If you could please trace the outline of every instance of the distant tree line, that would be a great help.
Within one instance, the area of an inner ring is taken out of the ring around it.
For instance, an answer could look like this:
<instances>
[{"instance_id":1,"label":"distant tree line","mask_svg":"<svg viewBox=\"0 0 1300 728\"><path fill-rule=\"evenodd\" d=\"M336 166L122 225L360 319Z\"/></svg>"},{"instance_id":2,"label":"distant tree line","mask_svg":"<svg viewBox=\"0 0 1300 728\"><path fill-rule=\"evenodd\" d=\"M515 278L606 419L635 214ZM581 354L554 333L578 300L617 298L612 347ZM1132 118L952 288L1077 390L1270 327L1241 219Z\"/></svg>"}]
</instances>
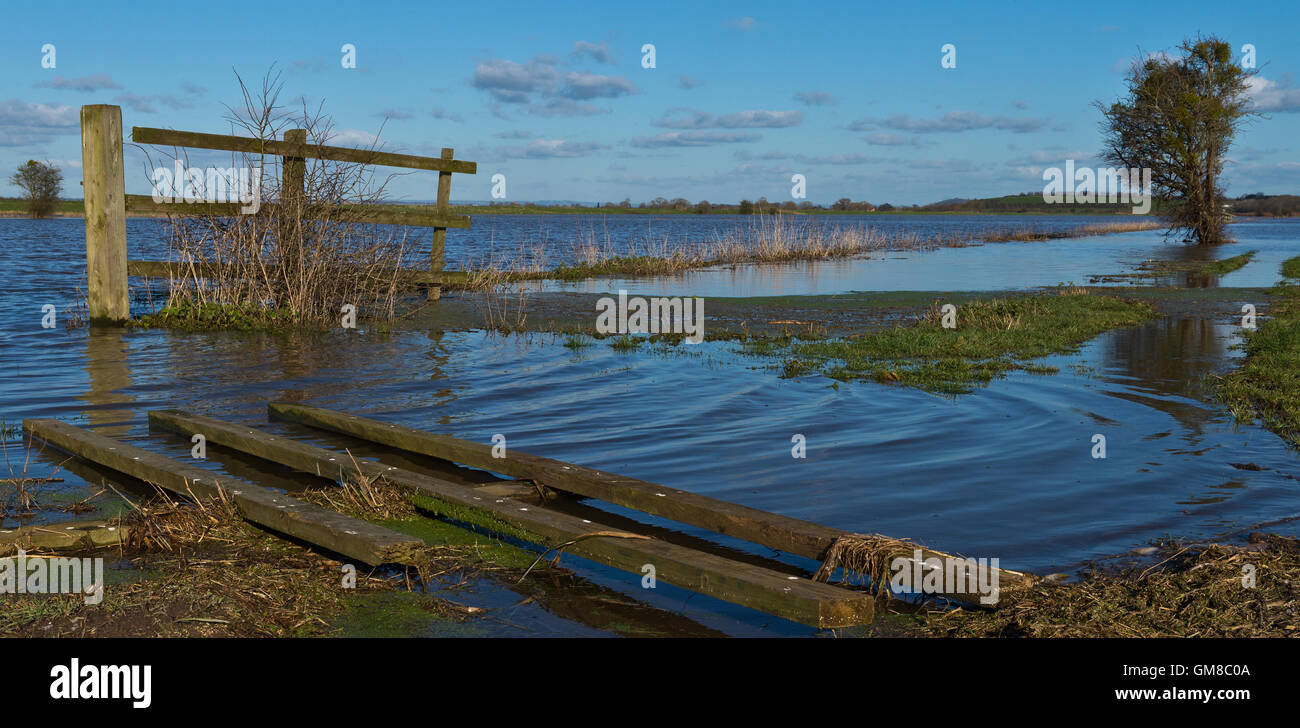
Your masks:
<instances>
[{"instance_id":1,"label":"distant tree line","mask_svg":"<svg viewBox=\"0 0 1300 728\"><path fill-rule=\"evenodd\" d=\"M1260 193L1255 193L1242 196L1231 202L1230 210L1232 214L1283 217L1300 215L1300 196L1292 195L1275 195L1271 196Z\"/></svg>"},{"instance_id":2,"label":"distant tree line","mask_svg":"<svg viewBox=\"0 0 1300 728\"><path fill-rule=\"evenodd\" d=\"M807 200L796 202L792 200L772 202L763 197L754 200L744 199L737 203L716 203L705 200L694 202L680 197L671 199L657 197L647 202L633 203L629 197L620 202L595 203L594 208L632 209L654 211L689 212L699 214L765 214L840 211L889 211L897 208L888 204L877 206L865 201L854 201L849 198L843 198L830 205L821 205ZM572 207L564 204L542 205L534 203L522 203L494 201L488 204L492 207Z\"/></svg>"},{"instance_id":3,"label":"distant tree line","mask_svg":"<svg viewBox=\"0 0 1300 728\"><path fill-rule=\"evenodd\" d=\"M736 203L715 203L705 200L693 202L681 197L671 199L657 197L647 202L633 203L629 197L620 202L597 203L594 207L703 214L761 214L827 212L884 212L899 211L945 213L987 213L996 214L1037 213L1099 214L1132 212L1133 203L1064 203L1048 205L1044 202L1041 190L1000 197L979 199L951 199L924 205L906 205L878 204L842 198L828 205L804 201L771 202L762 196L755 201L746 199ZM1256 193L1225 201L1225 211L1238 215L1287 216L1300 215L1300 196ZM494 201L488 206L497 207L535 208L544 207L593 207L589 205L547 205ZM1176 203L1156 200L1151 211L1158 214Z\"/></svg>"},{"instance_id":4,"label":"distant tree line","mask_svg":"<svg viewBox=\"0 0 1300 728\"><path fill-rule=\"evenodd\" d=\"M797 202L793 200L772 202L761 196L756 200L744 199L737 203L714 203L707 200L692 202L684 198L667 199L663 197L657 197L652 200L635 204L626 198L621 202L598 203L598 207L627 208L674 211L690 211L698 214L723 213L746 214L775 214L779 212L798 212L839 210L872 211L878 208L867 202L855 202L845 198L829 206L825 206L806 200Z\"/></svg>"}]
</instances>

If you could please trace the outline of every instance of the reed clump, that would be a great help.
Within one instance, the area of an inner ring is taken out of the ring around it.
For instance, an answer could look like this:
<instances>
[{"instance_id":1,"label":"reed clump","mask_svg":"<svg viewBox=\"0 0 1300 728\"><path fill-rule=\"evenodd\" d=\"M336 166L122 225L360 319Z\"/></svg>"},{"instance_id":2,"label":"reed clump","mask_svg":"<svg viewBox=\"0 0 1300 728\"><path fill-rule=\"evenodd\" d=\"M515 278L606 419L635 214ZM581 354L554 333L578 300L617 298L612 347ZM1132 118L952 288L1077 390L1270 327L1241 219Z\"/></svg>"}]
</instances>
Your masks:
<instances>
[{"instance_id":1,"label":"reed clump","mask_svg":"<svg viewBox=\"0 0 1300 728\"><path fill-rule=\"evenodd\" d=\"M907 232L890 233L864 225L829 224L819 220L781 216L765 216L745 227L715 235L708 240L695 242L671 241L665 237L636 242L630 247L617 248L607 237L599 243L589 230L571 252L574 261L531 276L573 280L612 275L638 276L679 274L688 270L723 265L802 262L841 259L887 252L929 250L945 247L962 247L986 243L1040 241L1156 229L1159 223L1144 221L1088 224L1068 230L1040 230L1032 227L978 232L955 232L931 235Z\"/></svg>"},{"instance_id":2,"label":"reed clump","mask_svg":"<svg viewBox=\"0 0 1300 728\"><path fill-rule=\"evenodd\" d=\"M254 213L233 215L187 214L182 201L162 225L170 250L171 265L165 309L144 318L143 324L160 326L268 328L289 325L338 325L342 306L353 305L363 317L392 319L404 289L402 268L415 264L416 241L408 237L408 228L368 224L358 206L379 203L392 176L379 179L372 165L309 159L301 161L302 190L291 181L286 189L282 158L270 155L232 154L230 169L247 168L258 179L259 198ZM279 104L280 76L267 74L259 91L251 91L239 80L244 105L226 116L236 134L264 140L279 139L291 128L303 129L307 144L327 144L334 135L331 121L319 108L291 110ZM189 168L189 158L175 152L160 165L166 167L177 161ZM377 140L370 150L379 151Z\"/></svg>"}]
</instances>

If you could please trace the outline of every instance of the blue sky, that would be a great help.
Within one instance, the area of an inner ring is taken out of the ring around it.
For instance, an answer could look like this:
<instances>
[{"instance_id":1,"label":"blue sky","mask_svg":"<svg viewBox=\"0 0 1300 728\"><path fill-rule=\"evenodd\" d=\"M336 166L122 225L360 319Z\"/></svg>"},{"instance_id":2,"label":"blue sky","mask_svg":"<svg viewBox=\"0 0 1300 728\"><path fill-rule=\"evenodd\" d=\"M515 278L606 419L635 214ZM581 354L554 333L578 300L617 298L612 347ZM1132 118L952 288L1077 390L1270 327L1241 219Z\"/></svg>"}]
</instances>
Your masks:
<instances>
[{"instance_id":1,"label":"blue sky","mask_svg":"<svg viewBox=\"0 0 1300 728\"><path fill-rule=\"evenodd\" d=\"M1261 72L1254 98L1270 118L1254 121L1236 140L1227 177L1230 193L1299 193L1300 51L1291 36L1300 25L1297 3L1002 3L956 3L583 1L438 3L178 3L149 8L101 2L39 2L6 7L0 35L0 170L5 170L0 195L17 195L6 173L28 158L56 160L65 170L67 194L79 197L78 107L106 102L123 106L124 124L228 133L224 105L239 102L234 70L254 82L273 64L284 71L284 101L302 96L332 115L339 145L363 144L379 132L384 149L436 156L441 146L456 147L457 157L479 162L478 175L454 178L453 200L488 200L493 174L505 174L510 200L642 201L658 196L731 202L744 198L790 199L792 174L806 176L808 200L827 203L839 198L908 204L1042 190L1042 167L1090 162L1099 149L1098 115L1091 102L1118 98L1127 63L1139 53L1171 49L1187 35L1216 33L1234 45L1254 44ZM389 190L396 199L431 199L436 174L418 173L397 179ZM139 157L127 161L128 192L148 192ZM343 69L341 46L356 45L357 69ZM942 45L956 46L956 68L941 68ZM42 68L42 45L54 43L56 68ZM656 68L643 68L641 48L654 44Z\"/></svg>"}]
</instances>

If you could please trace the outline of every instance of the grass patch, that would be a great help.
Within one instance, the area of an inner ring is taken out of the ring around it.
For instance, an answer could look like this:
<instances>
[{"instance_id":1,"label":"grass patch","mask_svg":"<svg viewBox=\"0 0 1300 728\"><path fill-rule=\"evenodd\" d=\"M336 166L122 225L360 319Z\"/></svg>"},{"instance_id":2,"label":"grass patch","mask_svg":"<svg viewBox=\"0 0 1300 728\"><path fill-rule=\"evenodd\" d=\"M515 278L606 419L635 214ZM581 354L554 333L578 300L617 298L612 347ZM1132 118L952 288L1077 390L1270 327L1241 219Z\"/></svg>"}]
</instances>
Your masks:
<instances>
[{"instance_id":1,"label":"grass patch","mask_svg":"<svg viewBox=\"0 0 1300 728\"><path fill-rule=\"evenodd\" d=\"M943 328L941 306L937 305L916 324L821 341L793 341L784 346L765 344L746 347L750 352L784 353L783 375L789 377L819 371L839 380L869 379L900 383L929 391L954 394L963 393L1015 369L1054 374L1054 368L1029 363L1033 359L1076 350L1080 344L1110 329L1136 325L1156 315L1151 304L1093 295L1077 288L1057 292L972 301L957 308L956 329Z\"/></svg>"},{"instance_id":2,"label":"grass patch","mask_svg":"<svg viewBox=\"0 0 1300 728\"><path fill-rule=\"evenodd\" d=\"M1221 401L1225 402L1238 421L1251 422L1256 419L1296 447L1300 447L1300 285L1283 284L1273 291L1275 298L1270 307L1271 318L1253 331L1243 329L1245 358L1240 368L1222 378L1218 383L1217 393ZM1287 260L1282 267L1283 273L1300 273L1300 256Z\"/></svg>"}]
</instances>

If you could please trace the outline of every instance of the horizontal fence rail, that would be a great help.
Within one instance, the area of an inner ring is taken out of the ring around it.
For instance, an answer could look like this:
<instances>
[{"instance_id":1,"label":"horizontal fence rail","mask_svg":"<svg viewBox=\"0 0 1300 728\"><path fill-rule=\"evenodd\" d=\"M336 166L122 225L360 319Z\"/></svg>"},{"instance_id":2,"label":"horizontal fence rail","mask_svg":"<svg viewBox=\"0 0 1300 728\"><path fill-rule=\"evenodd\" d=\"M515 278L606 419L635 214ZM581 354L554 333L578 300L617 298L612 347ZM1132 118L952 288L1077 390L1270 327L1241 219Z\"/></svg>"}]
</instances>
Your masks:
<instances>
[{"instance_id":1,"label":"horizontal fence rail","mask_svg":"<svg viewBox=\"0 0 1300 728\"><path fill-rule=\"evenodd\" d=\"M442 215L434 208L395 209L369 205L332 205L320 210L313 210L313 206L305 205L300 213L303 219L329 219L344 216L349 223L384 224L467 229L471 227L471 218L465 215ZM148 195L128 195L125 197L127 212L188 215L240 216L243 203L199 202L188 202L180 200L172 202L158 202ZM272 214L279 214L283 207L276 203L261 203L260 210L265 210Z\"/></svg>"},{"instance_id":2,"label":"horizontal fence rail","mask_svg":"<svg viewBox=\"0 0 1300 728\"><path fill-rule=\"evenodd\" d=\"M476 174L477 166L475 162L410 155L371 150L272 140L263 140L254 138L142 127L132 127L132 141L141 144L195 148L297 158L313 158L370 165L399 167L442 172Z\"/></svg>"}]
</instances>

